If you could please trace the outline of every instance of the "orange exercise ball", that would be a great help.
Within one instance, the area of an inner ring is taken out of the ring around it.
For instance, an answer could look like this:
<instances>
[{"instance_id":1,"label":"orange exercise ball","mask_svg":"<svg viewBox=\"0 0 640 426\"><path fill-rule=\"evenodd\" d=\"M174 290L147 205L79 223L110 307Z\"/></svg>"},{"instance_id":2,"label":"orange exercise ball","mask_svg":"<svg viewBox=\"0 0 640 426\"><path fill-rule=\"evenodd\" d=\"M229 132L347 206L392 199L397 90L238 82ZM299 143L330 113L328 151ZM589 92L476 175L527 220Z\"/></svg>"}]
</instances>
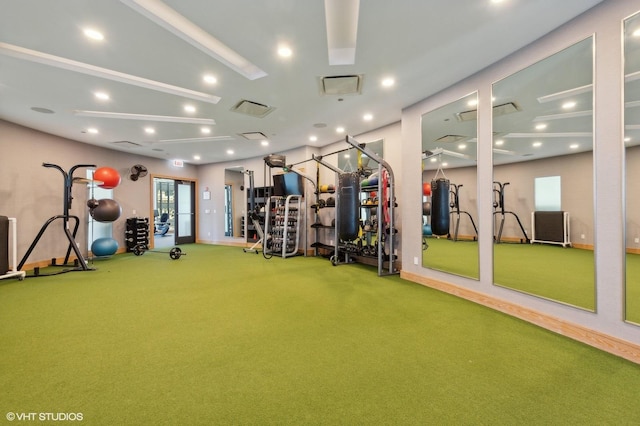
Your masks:
<instances>
[{"instance_id":1,"label":"orange exercise ball","mask_svg":"<svg viewBox=\"0 0 640 426\"><path fill-rule=\"evenodd\" d=\"M427 182L423 183L423 195L426 196L430 196L431 194L431 184Z\"/></svg>"},{"instance_id":2,"label":"orange exercise ball","mask_svg":"<svg viewBox=\"0 0 640 426\"><path fill-rule=\"evenodd\" d=\"M116 187L121 183L121 178L117 170L110 167L101 167L96 169L93 176L93 180L103 182L97 186L107 189L111 189Z\"/></svg>"}]
</instances>

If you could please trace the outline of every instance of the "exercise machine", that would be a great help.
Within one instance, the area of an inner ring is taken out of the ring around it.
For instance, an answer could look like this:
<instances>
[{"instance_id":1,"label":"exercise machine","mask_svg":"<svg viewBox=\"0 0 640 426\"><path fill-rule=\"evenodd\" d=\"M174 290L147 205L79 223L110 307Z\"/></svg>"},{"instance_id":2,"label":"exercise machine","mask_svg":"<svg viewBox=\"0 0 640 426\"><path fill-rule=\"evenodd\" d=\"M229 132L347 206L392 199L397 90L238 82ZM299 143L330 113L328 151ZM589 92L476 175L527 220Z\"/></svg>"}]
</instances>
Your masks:
<instances>
[{"instance_id":1,"label":"exercise machine","mask_svg":"<svg viewBox=\"0 0 640 426\"><path fill-rule=\"evenodd\" d=\"M248 214L251 221L255 228L259 238L251 247L242 249L246 253L254 253L259 254L260 250L257 248L263 245L264 239L264 233L259 219L260 219L255 203L254 178L254 172L251 170L247 170L243 172L248 175L249 179L250 208Z\"/></svg>"},{"instance_id":2,"label":"exercise machine","mask_svg":"<svg viewBox=\"0 0 640 426\"><path fill-rule=\"evenodd\" d=\"M473 242L477 240L478 231L473 218L470 213L466 211L460 210L459 195L459 189L464 186L461 184L457 185L452 183L450 185L450 208L452 209L451 214L456 216L456 221L455 221L453 238L452 239L450 233L448 237L454 241L458 241L458 234L461 215L464 214L468 216L474 229L475 235L473 238Z\"/></svg>"},{"instance_id":3,"label":"exercise machine","mask_svg":"<svg viewBox=\"0 0 640 426\"><path fill-rule=\"evenodd\" d=\"M525 243L530 243L530 240L518 216L514 212L505 210L505 199L504 195L506 187L511 183L507 182L503 183L495 181L493 183L494 200L493 205L495 211L493 212L494 218L498 213L501 217L501 219L497 236L494 236L494 241L499 244L501 240L506 215L509 214L515 217L524 237Z\"/></svg>"},{"instance_id":4,"label":"exercise machine","mask_svg":"<svg viewBox=\"0 0 640 426\"><path fill-rule=\"evenodd\" d=\"M74 178L73 173L79 168L95 168L97 165L89 164L81 164L71 167L67 172L57 165L49 163L43 163L42 166L48 168L53 168L62 173L64 180L63 213L52 217L45 222L34 240L18 265L17 270L21 270L29 256L38 243L50 224L60 219L62 222L62 227L69 244L64 260L62 265L58 265L53 258L50 266L72 266L73 268L61 272L78 271L85 271L92 270L87 264L75 240L79 226L80 221L79 217L69 213L71 208L72 200L72 189L74 181L85 179L80 178ZM72 251L76 254L76 259L72 265L68 264L71 252ZM73 231L70 230L70 221L74 221ZM38 270L36 276L41 275Z\"/></svg>"}]
</instances>

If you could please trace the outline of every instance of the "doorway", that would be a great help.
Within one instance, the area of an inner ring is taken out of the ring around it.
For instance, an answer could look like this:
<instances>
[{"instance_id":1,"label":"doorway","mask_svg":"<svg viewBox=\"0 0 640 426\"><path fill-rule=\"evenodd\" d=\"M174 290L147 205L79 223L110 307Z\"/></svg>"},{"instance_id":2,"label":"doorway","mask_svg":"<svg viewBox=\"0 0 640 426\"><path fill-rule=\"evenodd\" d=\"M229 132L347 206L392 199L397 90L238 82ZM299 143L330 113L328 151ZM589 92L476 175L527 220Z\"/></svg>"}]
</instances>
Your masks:
<instances>
[{"instance_id":1,"label":"doorway","mask_svg":"<svg viewBox=\"0 0 640 426\"><path fill-rule=\"evenodd\" d=\"M196 226L195 211L196 198L195 193L195 181L174 179L165 177L153 177L152 181L153 207L153 247L157 248L168 247L181 244L194 243Z\"/></svg>"}]
</instances>

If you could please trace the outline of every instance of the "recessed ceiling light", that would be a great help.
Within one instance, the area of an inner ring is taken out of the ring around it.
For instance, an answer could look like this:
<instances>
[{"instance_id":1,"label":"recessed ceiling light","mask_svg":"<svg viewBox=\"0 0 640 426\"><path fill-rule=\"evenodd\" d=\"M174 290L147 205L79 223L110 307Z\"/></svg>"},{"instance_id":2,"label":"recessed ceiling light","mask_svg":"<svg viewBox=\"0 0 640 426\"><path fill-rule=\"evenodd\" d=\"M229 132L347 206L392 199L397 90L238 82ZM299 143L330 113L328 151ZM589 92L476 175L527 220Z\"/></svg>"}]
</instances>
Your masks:
<instances>
[{"instance_id":1,"label":"recessed ceiling light","mask_svg":"<svg viewBox=\"0 0 640 426\"><path fill-rule=\"evenodd\" d=\"M367 121L371 121L373 119L373 115L369 113L368 113L363 116L363 120Z\"/></svg>"},{"instance_id":2,"label":"recessed ceiling light","mask_svg":"<svg viewBox=\"0 0 640 426\"><path fill-rule=\"evenodd\" d=\"M208 74L206 75L204 75L203 78L204 82L208 84L215 84L217 83L217 79L215 76Z\"/></svg>"},{"instance_id":3,"label":"recessed ceiling light","mask_svg":"<svg viewBox=\"0 0 640 426\"><path fill-rule=\"evenodd\" d=\"M430 160L430 162L436 162L437 160L437 158L436 157L432 157Z\"/></svg>"},{"instance_id":4,"label":"recessed ceiling light","mask_svg":"<svg viewBox=\"0 0 640 426\"><path fill-rule=\"evenodd\" d=\"M392 78L390 77L386 77L388 78L384 78L381 83L383 87L390 87L394 85L395 84L395 80Z\"/></svg>"},{"instance_id":5,"label":"recessed ceiling light","mask_svg":"<svg viewBox=\"0 0 640 426\"><path fill-rule=\"evenodd\" d=\"M144 129L145 133L149 134L153 134L155 133L155 129L151 127L147 127Z\"/></svg>"},{"instance_id":6,"label":"recessed ceiling light","mask_svg":"<svg viewBox=\"0 0 640 426\"><path fill-rule=\"evenodd\" d=\"M441 165L444 167L447 167L448 165L448 163L447 162L443 162Z\"/></svg>"},{"instance_id":7,"label":"recessed ceiling light","mask_svg":"<svg viewBox=\"0 0 640 426\"><path fill-rule=\"evenodd\" d=\"M317 136L313 135L309 137L309 141L314 142L316 142L318 140Z\"/></svg>"},{"instance_id":8,"label":"recessed ceiling light","mask_svg":"<svg viewBox=\"0 0 640 426\"><path fill-rule=\"evenodd\" d=\"M536 141L537 142L533 142L532 146L534 147L538 147L542 146L542 142Z\"/></svg>"},{"instance_id":9,"label":"recessed ceiling light","mask_svg":"<svg viewBox=\"0 0 640 426\"><path fill-rule=\"evenodd\" d=\"M109 94L105 92L100 92L94 92L94 96L98 99L101 100L109 100L110 98Z\"/></svg>"},{"instance_id":10,"label":"recessed ceiling light","mask_svg":"<svg viewBox=\"0 0 640 426\"><path fill-rule=\"evenodd\" d=\"M458 145L458 148L462 150L466 149L467 145L463 143L462 143Z\"/></svg>"},{"instance_id":11,"label":"recessed ceiling light","mask_svg":"<svg viewBox=\"0 0 640 426\"><path fill-rule=\"evenodd\" d=\"M231 149L229 149L225 152L229 155L235 154L233 153L235 152Z\"/></svg>"},{"instance_id":12,"label":"recessed ceiling light","mask_svg":"<svg viewBox=\"0 0 640 426\"><path fill-rule=\"evenodd\" d=\"M93 128L89 128L88 127L87 132L91 134L95 134L99 133L98 130L99 129Z\"/></svg>"},{"instance_id":13,"label":"recessed ceiling light","mask_svg":"<svg viewBox=\"0 0 640 426\"><path fill-rule=\"evenodd\" d=\"M287 46L282 45L278 47L278 54L280 57L287 58L292 56L292 49Z\"/></svg>"},{"instance_id":14,"label":"recessed ceiling light","mask_svg":"<svg viewBox=\"0 0 640 426\"><path fill-rule=\"evenodd\" d=\"M535 126L535 129L538 130L543 130L547 128L547 125L545 124L539 124Z\"/></svg>"},{"instance_id":15,"label":"recessed ceiling light","mask_svg":"<svg viewBox=\"0 0 640 426\"><path fill-rule=\"evenodd\" d=\"M345 129L344 127L340 126L336 128L336 132L339 133L344 133Z\"/></svg>"},{"instance_id":16,"label":"recessed ceiling light","mask_svg":"<svg viewBox=\"0 0 640 426\"><path fill-rule=\"evenodd\" d=\"M575 107L576 106L576 102L572 101L571 101L564 103L562 106L563 109L571 109Z\"/></svg>"},{"instance_id":17,"label":"recessed ceiling light","mask_svg":"<svg viewBox=\"0 0 640 426\"><path fill-rule=\"evenodd\" d=\"M261 143L262 146L268 146L269 144L270 143L266 140L262 140Z\"/></svg>"},{"instance_id":18,"label":"recessed ceiling light","mask_svg":"<svg viewBox=\"0 0 640 426\"><path fill-rule=\"evenodd\" d=\"M630 142L631 140L631 138L629 137L625 137L624 140L624 142Z\"/></svg>"},{"instance_id":19,"label":"recessed ceiling light","mask_svg":"<svg viewBox=\"0 0 640 426\"><path fill-rule=\"evenodd\" d=\"M350 154L344 154L344 158L350 158Z\"/></svg>"},{"instance_id":20,"label":"recessed ceiling light","mask_svg":"<svg viewBox=\"0 0 640 426\"><path fill-rule=\"evenodd\" d=\"M467 102L467 106L472 107L473 107L477 106L478 102L478 100L476 99L472 99Z\"/></svg>"},{"instance_id":21,"label":"recessed ceiling light","mask_svg":"<svg viewBox=\"0 0 640 426\"><path fill-rule=\"evenodd\" d=\"M209 134L211 133L211 129L207 127L201 127L201 129L200 129L202 134Z\"/></svg>"},{"instance_id":22,"label":"recessed ceiling light","mask_svg":"<svg viewBox=\"0 0 640 426\"><path fill-rule=\"evenodd\" d=\"M495 143L496 146L502 146L504 143L504 141L502 140L496 140Z\"/></svg>"},{"instance_id":23,"label":"recessed ceiling light","mask_svg":"<svg viewBox=\"0 0 640 426\"><path fill-rule=\"evenodd\" d=\"M94 29L88 28L82 30L86 37L91 38L89 39L100 41L104 40L104 35L100 32Z\"/></svg>"},{"instance_id":24,"label":"recessed ceiling light","mask_svg":"<svg viewBox=\"0 0 640 426\"><path fill-rule=\"evenodd\" d=\"M575 149L579 148L580 145L578 143L574 143L570 145L569 148L571 149Z\"/></svg>"},{"instance_id":25,"label":"recessed ceiling light","mask_svg":"<svg viewBox=\"0 0 640 426\"><path fill-rule=\"evenodd\" d=\"M194 113L196 112L196 108L192 105L185 105L184 107L184 111L190 113Z\"/></svg>"},{"instance_id":26,"label":"recessed ceiling light","mask_svg":"<svg viewBox=\"0 0 640 426\"><path fill-rule=\"evenodd\" d=\"M638 29L634 31L633 31L632 35L635 37L640 37L640 28Z\"/></svg>"},{"instance_id":27,"label":"recessed ceiling light","mask_svg":"<svg viewBox=\"0 0 640 426\"><path fill-rule=\"evenodd\" d=\"M193 157L194 161L195 159L196 161L201 159L201 156L199 155L194 155Z\"/></svg>"}]
</instances>

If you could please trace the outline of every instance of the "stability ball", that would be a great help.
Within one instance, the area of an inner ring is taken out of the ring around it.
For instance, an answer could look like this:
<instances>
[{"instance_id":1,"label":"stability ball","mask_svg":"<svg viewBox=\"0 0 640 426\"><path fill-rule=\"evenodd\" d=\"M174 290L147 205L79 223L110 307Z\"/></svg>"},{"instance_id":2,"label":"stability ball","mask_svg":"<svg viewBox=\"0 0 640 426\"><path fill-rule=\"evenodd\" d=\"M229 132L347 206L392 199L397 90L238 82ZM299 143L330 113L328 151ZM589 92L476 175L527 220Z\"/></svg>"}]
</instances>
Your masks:
<instances>
[{"instance_id":1,"label":"stability ball","mask_svg":"<svg viewBox=\"0 0 640 426\"><path fill-rule=\"evenodd\" d=\"M118 244L116 240L112 238L98 238L92 243L91 247L91 251L93 255L98 257L105 256L110 256L116 253L118 248Z\"/></svg>"},{"instance_id":2,"label":"stability ball","mask_svg":"<svg viewBox=\"0 0 640 426\"><path fill-rule=\"evenodd\" d=\"M93 176L94 180L102 182L102 184L97 185L105 189L110 189L114 188L120 184L121 180L119 173L115 169L108 167L101 167L96 169Z\"/></svg>"},{"instance_id":3,"label":"stability ball","mask_svg":"<svg viewBox=\"0 0 640 426\"><path fill-rule=\"evenodd\" d=\"M426 182L424 183L423 184L423 195L426 196L431 196L431 184L427 182Z\"/></svg>"},{"instance_id":4,"label":"stability ball","mask_svg":"<svg viewBox=\"0 0 640 426\"><path fill-rule=\"evenodd\" d=\"M96 208L90 209L90 214L96 221L101 222L112 222L116 220L120 217L122 211L120 206L115 200L111 199L100 199Z\"/></svg>"},{"instance_id":5,"label":"stability ball","mask_svg":"<svg viewBox=\"0 0 640 426\"><path fill-rule=\"evenodd\" d=\"M431 214L431 203L427 201L423 203L423 215L428 216Z\"/></svg>"},{"instance_id":6,"label":"stability ball","mask_svg":"<svg viewBox=\"0 0 640 426\"><path fill-rule=\"evenodd\" d=\"M423 224L423 236L429 236L433 235L431 227L429 224L425 224L424 226Z\"/></svg>"}]
</instances>

